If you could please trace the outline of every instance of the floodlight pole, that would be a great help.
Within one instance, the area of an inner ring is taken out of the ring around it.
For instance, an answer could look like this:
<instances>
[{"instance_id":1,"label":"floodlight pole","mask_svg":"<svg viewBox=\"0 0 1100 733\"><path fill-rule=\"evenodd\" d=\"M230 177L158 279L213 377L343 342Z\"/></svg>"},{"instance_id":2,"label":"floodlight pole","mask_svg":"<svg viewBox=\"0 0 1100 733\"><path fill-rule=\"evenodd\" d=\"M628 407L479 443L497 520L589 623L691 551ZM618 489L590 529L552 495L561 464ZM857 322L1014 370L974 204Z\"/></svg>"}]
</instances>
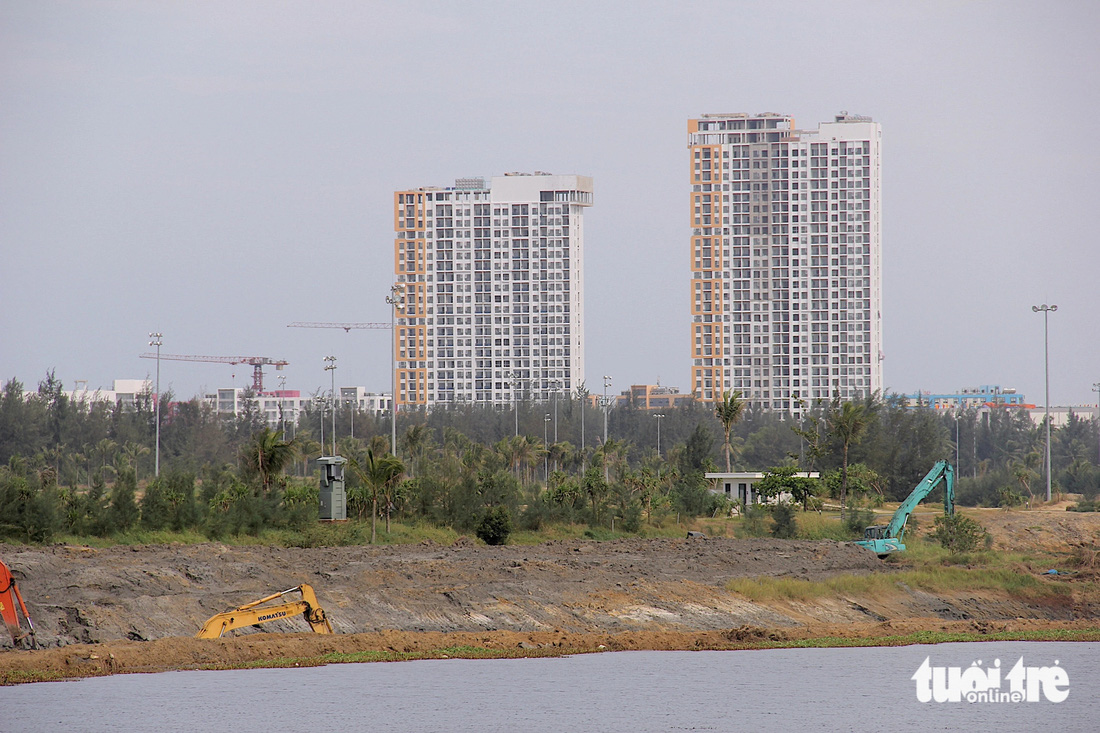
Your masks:
<instances>
[{"instance_id":1,"label":"floodlight pole","mask_svg":"<svg viewBox=\"0 0 1100 733\"><path fill-rule=\"evenodd\" d=\"M1044 360L1045 382L1045 412L1046 434L1045 463L1046 467L1046 501L1051 502L1051 441L1049 381L1049 312L1057 311L1058 305L1044 305L1032 307L1033 312L1044 312Z\"/></svg>"},{"instance_id":2,"label":"floodlight pole","mask_svg":"<svg viewBox=\"0 0 1100 733\"><path fill-rule=\"evenodd\" d=\"M395 283L391 288L391 294L386 297L386 302L391 305L391 334L392 338L391 361L391 453L397 457L396 434L397 389L396 356L398 341L396 327L396 312L398 308L405 309L406 301L405 302L406 288L405 283Z\"/></svg>"},{"instance_id":3,"label":"floodlight pole","mask_svg":"<svg viewBox=\"0 0 1100 733\"><path fill-rule=\"evenodd\" d=\"M157 352L155 409L156 413L155 444L155 477L159 477L159 455L161 418L160 413L160 393L159 384L160 362L160 354L162 343L162 333L158 332L149 333L150 340L149 345L156 346Z\"/></svg>"},{"instance_id":4,"label":"floodlight pole","mask_svg":"<svg viewBox=\"0 0 1100 733\"><path fill-rule=\"evenodd\" d=\"M330 371L331 379L330 401L332 410L332 456L336 456L336 431L335 427L336 423L336 406L334 384L334 377L336 366L336 357L331 355L324 357L324 361L329 363L324 367L326 371Z\"/></svg>"}]
</instances>

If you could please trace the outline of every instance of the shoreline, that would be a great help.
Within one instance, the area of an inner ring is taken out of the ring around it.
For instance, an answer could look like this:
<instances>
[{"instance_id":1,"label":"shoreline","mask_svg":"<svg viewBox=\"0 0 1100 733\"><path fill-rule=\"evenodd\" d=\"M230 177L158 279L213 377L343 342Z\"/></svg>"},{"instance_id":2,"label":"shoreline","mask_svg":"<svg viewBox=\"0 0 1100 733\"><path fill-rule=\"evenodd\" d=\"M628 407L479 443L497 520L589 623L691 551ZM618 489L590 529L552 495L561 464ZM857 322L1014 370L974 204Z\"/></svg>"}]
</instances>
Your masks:
<instances>
[{"instance_id":1,"label":"shoreline","mask_svg":"<svg viewBox=\"0 0 1100 733\"><path fill-rule=\"evenodd\" d=\"M862 625L818 625L782 629L745 626L733 629L704 631L554 632L421 632L385 631L338 635L254 633L209 641L188 637L168 637L148 642L115 641L27 651L15 650L0 653L0 685L69 680L110 675L175 671L307 667L331 664L410 661L426 659L504 659L554 657L613 651L722 651L795 648L883 647L960 642L1009 641L1100 641L1100 626L1085 620L1059 621L1029 619L995 622L944 621L932 618L917 618Z\"/></svg>"}]
</instances>

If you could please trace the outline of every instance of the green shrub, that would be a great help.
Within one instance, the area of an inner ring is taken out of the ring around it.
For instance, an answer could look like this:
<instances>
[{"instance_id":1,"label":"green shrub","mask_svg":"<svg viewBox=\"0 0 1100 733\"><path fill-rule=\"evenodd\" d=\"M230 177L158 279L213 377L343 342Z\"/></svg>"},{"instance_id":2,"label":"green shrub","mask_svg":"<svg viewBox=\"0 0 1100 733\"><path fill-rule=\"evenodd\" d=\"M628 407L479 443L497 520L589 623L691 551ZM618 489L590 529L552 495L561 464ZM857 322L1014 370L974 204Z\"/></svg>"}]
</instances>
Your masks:
<instances>
[{"instance_id":1,"label":"green shrub","mask_svg":"<svg viewBox=\"0 0 1100 733\"><path fill-rule=\"evenodd\" d=\"M860 539L864 536L865 529L875 523L875 515L873 511L866 509L862 509L850 508L844 522L845 527L850 536Z\"/></svg>"},{"instance_id":2,"label":"green shrub","mask_svg":"<svg viewBox=\"0 0 1100 733\"><path fill-rule=\"evenodd\" d=\"M737 532L738 536L743 537L762 537L768 535L768 530L765 523L767 512L762 508L756 505L750 505L746 509L742 517L740 526Z\"/></svg>"},{"instance_id":3,"label":"green shrub","mask_svg":"<svg viewBox=\"0 0 1100 733\"><path fill-rule=\"evenodd\" d=\"M795 537L797 533L797 525L794 508L791 504L781 503L771 507L771 514L773 522L771 533L772 537L789 539Z\"/></svg>"},{"instance_id":4,"label":"green shrub","mask_svg":"<svg viewBox=\"0 0 1100 733\"><path fill-rule=\"evenodd\" d=\"M497 506L487 510L476 528L476 536L488 545L503 545L507 543L508 538L512 531L512 517L505 506Z\"/></svg>"},{"instance_id":5,"label":"green shrub","mask_svg":"<svg viewBox=\"0 0 1100 733\"><path fill-rule=\"evenodd\" d=\"M964 515L956 513L951 515L944 515L936 517L933 530L930 534L931 538L938 541L945 548L955 553L971 552L991 545L992 539L980 523L973 519Z\"/></svg>"}]
</instances>

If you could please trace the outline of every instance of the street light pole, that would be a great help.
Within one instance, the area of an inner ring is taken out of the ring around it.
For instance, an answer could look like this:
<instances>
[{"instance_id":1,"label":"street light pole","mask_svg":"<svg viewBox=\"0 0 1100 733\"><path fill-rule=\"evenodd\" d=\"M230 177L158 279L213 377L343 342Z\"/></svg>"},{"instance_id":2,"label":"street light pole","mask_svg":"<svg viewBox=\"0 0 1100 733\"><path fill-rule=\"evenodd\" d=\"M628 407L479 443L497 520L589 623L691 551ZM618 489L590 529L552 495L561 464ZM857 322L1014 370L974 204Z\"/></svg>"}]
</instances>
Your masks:
<instances>
[{"instance_id":1,"label":"street light pole","mask_svg":"<svg viewBox=\"0 0 1100 733\"><path fill-rule=\"evenodd\" d=\"M554 442L558 443L558 418L557 397L560 386L560 382L554 380L550 385L553 391L554 429Z\"/></svg>"},{"instance_id":2,"label":"street light pole","mask_svg":"<svg viewBox=\"0 0 1100 733\"><path fill-rule=\"evenodd\" d=\"M329 363L324 368L331 373L331 383L330 400L332 412L332 456L336 456L336 432L335 428L336 420L336 406L334 384L334 378L336 366L336 357L331 355L324 357L324 361Z\"/></svg>"},{"instance_id":3,"label":"street light pole","mask_svg":"<svg viewBox=\"0 0 1100 733\"><path fill-rule=\"evenodd\" d=\"M391 294L384 299L391 305L391 334L392 338L391 359L391 453L397 457L396 434L397 387L396 364L396 356L398 343L396 327L396 312L399 307L404 310L405 306L405 283L395 283L391 288Z\"/></svg>"},{"instance_id":4,"label":"street light pole","mask_svg":"<svg viewBox=\"0 0 1100 733\"><path fill-rule=\"evenodd\" d=\"M551 415L546 412L544 419L544 482L548 482L548 458L549 452L547 444L547 428L548 424L551 419Z\"/></svg>"},{"instance_id":5,"label":"street light pole","mask_svg":"<svg viewBox=\"0 0 1100 733\"><path fill-rule=\"evenodd\" d=\"M1098 407L1096 419L1098 431L1098 450L1100 450L1100 383L1094 383L1092 389L1098 393ZM1100 453L1098 453L1098 466L1100 466Z\"/></svg>"},{"instance_id":6,"label":"street light pole","mask_svg":"<svg viewBox=\"0 0 1100 733\"><path fill-rule=\"evenodd\" d=\"M156 412L155 443L155 477L159 477L159 456L160 434L161 417L160 416L160 393L159 384L160 362L160 354L162 343L162 333L158 332L149 333L150 340L149 345L156 346L157 351L156 372L156 403L155 408Z\"/></svg>"},{"instance_id":7,"label":"street light pole","mask_svg":"<svg viewBox=\"0 0 1100 733\"><path fill-rule=\"evenodd\" d=\"M511 373L513 392L513 401L515 424L515 436L518 437L518 413L519 397L520 375L519 371L514 371Z\"/></svg>"},{"instance_id":8,"label":"street light pole","mask_svg":"<svg viewBox=\"0 0 1100 733\"><path fill-rule=\"evenodd\" d=\"M580 434L580 448L582 460L582 476L586 468L585 439L585 413L587 406L587 396L583 380L577 388L577 393L579 398L581 411Z\"/></svg>"},{"instance_id":9,"label":"street light pole","mask_svg":"<svg viewBox=\"0 0 1100 733\"><path fill-rule=\"evenodd\" d=\"M603 400L604 416L603 442L606 445L608 437L608 411L609 403L607 393L608 388L611 383L612 377L608 375L603 375L604 385Z\"/></svg>"},{"instance_id":10,"label":"street light pole","mask_svg":"<svg viewBox=\"0 0 1100 733\"><path fill-rule=\"evenodd\" d=\"M1045 456L1046 470L1046 501L1051 502L1051 455L1050 434L1051 430L1050 421L1049 372L1049 313L1057 310L1058 306L1044 304L1040 306L1032 306L1033 312L1044 312L1044 360L1045 382L1045 404L1046 440Z\"/></svg>"},{"instance_id":11,"label":"street light pole","mask_svg":"<svg viewBox=\"0 0 1100 733\"><path fill-rule=\"evenodd\" d=\"M657 419L657 448L658 460L661 456L660 443L660 438L661 420L666 415L658 413L653 416Z\"/></svg>"},{"instance_id":12,"label":"street light pole","mask_svg":"<svg viewBox=\"0 0 1100 733\"><path fill-rule=\"evenodd\" d=\"M956 452L955 471L961 475L960 458L959 459L960 451L959 453L960 441L960 429L959 414L960 406L957 404L955 408L956 438L955 442L956 444Z\"/></svg>"}]
</instances>

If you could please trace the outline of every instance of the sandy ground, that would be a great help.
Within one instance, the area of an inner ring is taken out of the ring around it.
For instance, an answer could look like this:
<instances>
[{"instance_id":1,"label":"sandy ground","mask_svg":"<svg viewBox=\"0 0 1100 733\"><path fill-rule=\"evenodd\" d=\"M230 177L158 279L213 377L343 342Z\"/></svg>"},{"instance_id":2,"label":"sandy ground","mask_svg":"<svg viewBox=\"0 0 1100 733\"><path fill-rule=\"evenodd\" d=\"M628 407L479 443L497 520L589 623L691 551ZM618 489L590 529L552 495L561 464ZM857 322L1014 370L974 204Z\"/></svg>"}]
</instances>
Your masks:
<instances>
[{"instance_id":1,"label":"sandy ground","mask_svg":"<svg viewBox=\"0 0 1100 733\"><path fill-rule=\"evenodd\" d=\"M1100 516L1052 510L988 511L976 515L995 537L995 549L1037 554L1046 562L1076 562L1072 597L1040 602L993 593L930 594L903 586L887 597L864 598L835 595L806 603L779 599L758 604L724 588L730 578L768 576L817 580L840 574L892 573L896 568L857 546L834 542L710 539L551 542L536 546L486 547L465 538L452 546L435 545L326 548L231 547L220 544L93 548L64 546L0 548L27 599L42 650L0 652L0 668L64 676L245 664L287 657L308 658L337 653L422 654L462 646L547 653L608 649L674 649L727 648L762 639L781 641L819 636L880 637L926 630L986 632L1052 628L1095 629L1100 610L1092 567L1100 537ZM211 615L303 583L312 584L337 633L333 636L311 635L301 617L237 631L217 642L190 638ZM1020 572L1042 573L1040 565Z\"/></svg>"}]
</instances>

